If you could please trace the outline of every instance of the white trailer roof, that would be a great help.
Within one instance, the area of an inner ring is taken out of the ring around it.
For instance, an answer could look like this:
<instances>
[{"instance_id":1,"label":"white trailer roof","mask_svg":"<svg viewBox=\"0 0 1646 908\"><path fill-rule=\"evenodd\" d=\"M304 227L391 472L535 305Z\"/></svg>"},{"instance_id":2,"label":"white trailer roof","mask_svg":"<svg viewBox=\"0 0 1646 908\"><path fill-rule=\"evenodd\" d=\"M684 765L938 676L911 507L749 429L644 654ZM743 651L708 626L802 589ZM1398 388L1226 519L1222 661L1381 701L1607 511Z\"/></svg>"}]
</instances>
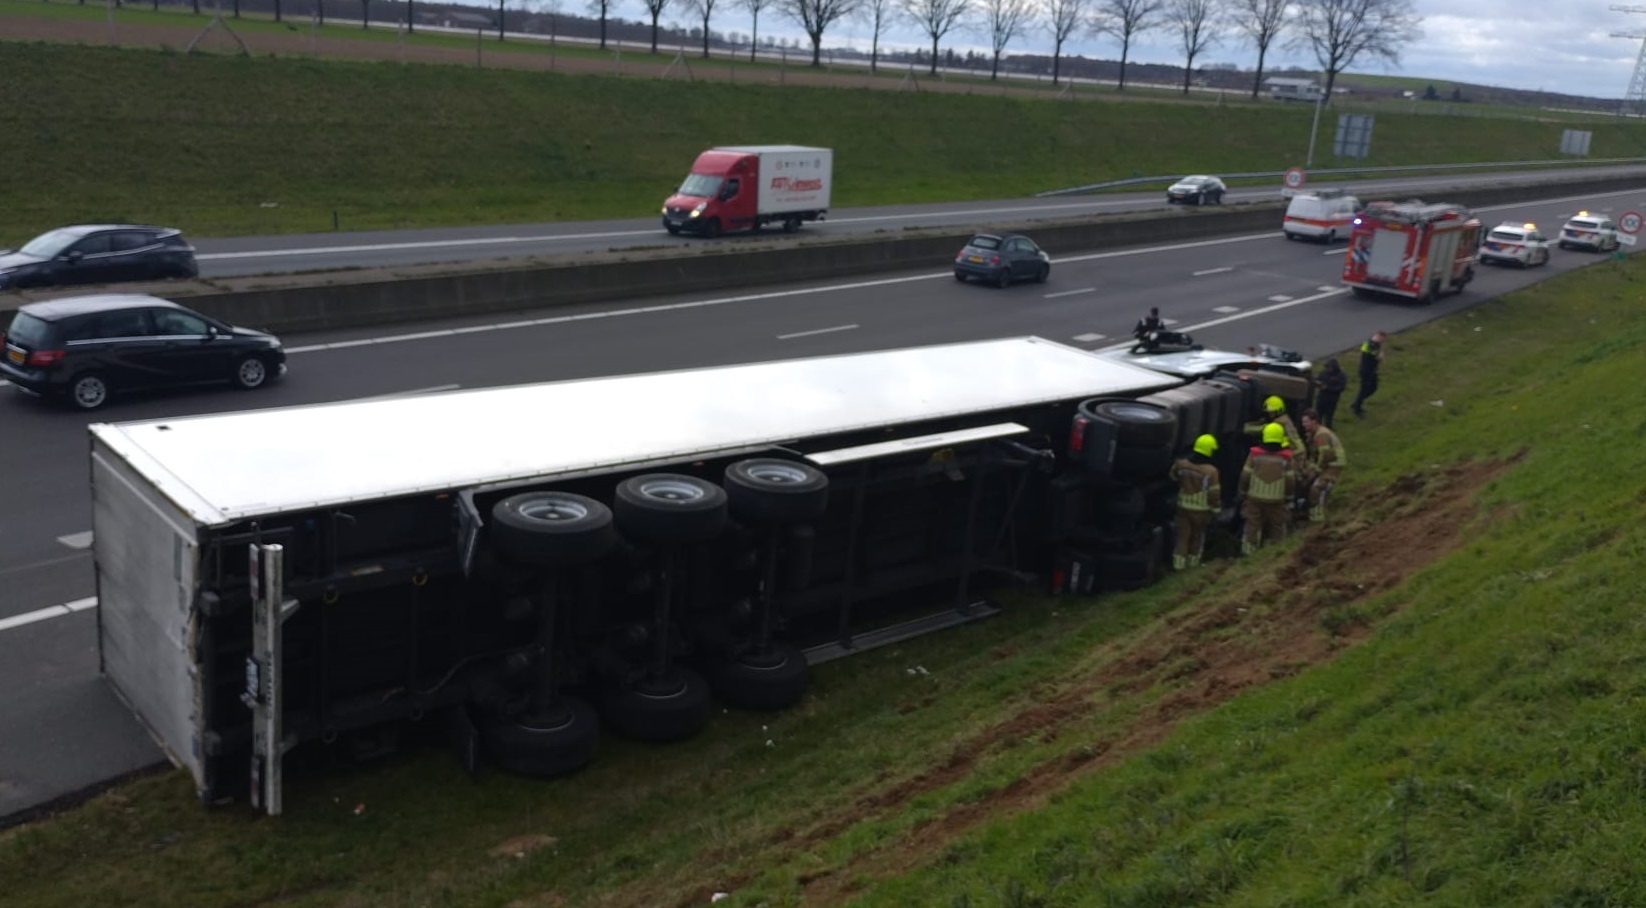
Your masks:
<instances>
[{"instance_id":1,"label":"white trailer roof","mask_svg":"<svg viewBox=\"0 0 1646 908\"><path fill-rule=\"evenodd\" d=\"M1180 383L1168 375L1041 339L1028 337L709 368L91 426L93 438L121 456L191 517L207 527L285 511L527 479L599 472L788 443L821 435L1091 396L1152 391Z\"/></svg>"}]
</instances>

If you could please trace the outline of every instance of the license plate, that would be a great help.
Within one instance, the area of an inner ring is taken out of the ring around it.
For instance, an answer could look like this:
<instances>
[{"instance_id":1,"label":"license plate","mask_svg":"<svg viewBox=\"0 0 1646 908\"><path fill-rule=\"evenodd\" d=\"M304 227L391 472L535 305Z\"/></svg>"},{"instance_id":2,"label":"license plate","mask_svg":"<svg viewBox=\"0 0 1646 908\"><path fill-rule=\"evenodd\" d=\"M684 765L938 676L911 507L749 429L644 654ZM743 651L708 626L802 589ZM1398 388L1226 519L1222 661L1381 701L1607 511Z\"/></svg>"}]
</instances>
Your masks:
<instances>
[{"instance_id":1,"label":"license plate","mask_svg":"<svg viewBox=\"0 0 1646 908\"><path fill-rule=\"evenodd\" d=\"M1486 245L1487 249L1494 251L1500 251L1504 248L1501 244L1493 242L1488 242Z\"/></svg>"},{"instance_id":2,"label":"license plate","mask_svg":"<svg viewBox=\"0 0 1646 908\"><path fill-rule=\"evenodd\" d=\"M23 351L16 349L8 349L7 353L9 358L12 362L20 364L24 362L25 358Z\"/></svg>"},{"instance_id":3,"label":"license plate","mask_svg":"<svg viewBox=\"0 0 1646 908\"><path fill-rule=\"evenodd\" d=\"M968 256L967 259L969 262L976 263L983 263L984 259L980 256Z\"/></svg>"}]
</instances>

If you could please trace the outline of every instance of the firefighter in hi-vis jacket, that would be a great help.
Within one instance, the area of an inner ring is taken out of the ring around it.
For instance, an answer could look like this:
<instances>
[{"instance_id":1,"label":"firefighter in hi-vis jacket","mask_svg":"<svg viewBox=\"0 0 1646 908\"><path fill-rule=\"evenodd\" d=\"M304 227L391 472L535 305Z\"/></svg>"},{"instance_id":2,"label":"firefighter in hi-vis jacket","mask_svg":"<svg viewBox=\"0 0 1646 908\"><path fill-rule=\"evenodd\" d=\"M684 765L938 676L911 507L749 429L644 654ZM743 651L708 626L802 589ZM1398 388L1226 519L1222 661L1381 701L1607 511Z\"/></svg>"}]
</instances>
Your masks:
<instances>
[{"instance_id":1,"label":"firefighter in hi-vis jacket","mask_svg":"<svg viewBox=\"0 0 1646 908\"><path fill-rule=\"evenodd\" d=\"M1288 414L1284 400L1278 396L1268 396L1264 404L1267 421L1277 423L1283 427L1288 445L1294 456L1301 456L1304 449L1304 441L1296 426Z\"/></svg>"},{"instance_id":2,"label":"firefighter in hi-vis jacket","mask_svg":"<svg viewBox=\"0 0 1646 908\"><path fill-rule=\"evenodd\" d=\"M1346 450L1335 432L1323 424L1317 411L1310 409L1303 413L1303 424L1308 437L1308 518L1312 523L1326 520L1326 500L1348 462Z\"/></svg>"},{"instance_id":3,"label":"firefighter in hi-vis jacket","mask_svg":"<svg viewBox=\"0 0 1646 908\"><path fill-rule=\"evenodd\" d=\"M1173 570L1182 570L1198 566L1202 557L1207 529L1222 506L1219 471L1212 461L1218 449L1217 439L1208 433L1197 438L1188 457L1178 459L1171 468L1171 477L1178 485L1175 528L1176 540L1173 557Z\"/></svg>"},{"instance_id":4,"label":"firefighter in hi-vis jacket","mask_svg":"<svg viewBox=\"0 0 1646 908\"><path fill-rule=\"evenodd\" d=\"M1239 484L1244 522L1242 554L1252 554L1264 543L1284 539L1289 519L1288 507L1295 494L1296 475L1291 452L1286 449L1286 432L1278 422L1269 422L1263 429L1261 445L1252 447L1242 472Z\"/></svg>"}]
</instances>

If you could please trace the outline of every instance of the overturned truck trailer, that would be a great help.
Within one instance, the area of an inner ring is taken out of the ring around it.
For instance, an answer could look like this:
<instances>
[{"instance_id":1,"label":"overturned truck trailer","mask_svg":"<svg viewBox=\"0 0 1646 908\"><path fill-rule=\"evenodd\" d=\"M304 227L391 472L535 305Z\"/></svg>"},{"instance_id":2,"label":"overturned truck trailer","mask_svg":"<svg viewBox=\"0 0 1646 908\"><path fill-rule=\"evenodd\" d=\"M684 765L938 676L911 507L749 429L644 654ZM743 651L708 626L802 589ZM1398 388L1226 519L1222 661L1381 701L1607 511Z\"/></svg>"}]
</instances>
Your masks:
<instances>
[{"instance_id":1,"label":"overturned truck trailer","mask_svg":"<svg viewBox=\"0 0 1646 908\"><path fill-rule=\"evenodd\" d=\"M1170 459L1203 431L1223 437L1228 469L1238 471L1241 433L1265 389L1229 370L1189 379L1035 337L90 427L101 664L106 677L210 803L241 798L278 813L287 752L364 754L391 746L402 732L438 725L471 764L483 756L514 772L555 776L590 762L601 730L658 742L692 736L709 721L711 699L750 709L782 709L805 695L808 664L993 613L995 607L972 593L990 578L1038 579L1048 591L1085 592L1147 584L1162 563L1171 510Z\"/></svg>"}]
</instances>

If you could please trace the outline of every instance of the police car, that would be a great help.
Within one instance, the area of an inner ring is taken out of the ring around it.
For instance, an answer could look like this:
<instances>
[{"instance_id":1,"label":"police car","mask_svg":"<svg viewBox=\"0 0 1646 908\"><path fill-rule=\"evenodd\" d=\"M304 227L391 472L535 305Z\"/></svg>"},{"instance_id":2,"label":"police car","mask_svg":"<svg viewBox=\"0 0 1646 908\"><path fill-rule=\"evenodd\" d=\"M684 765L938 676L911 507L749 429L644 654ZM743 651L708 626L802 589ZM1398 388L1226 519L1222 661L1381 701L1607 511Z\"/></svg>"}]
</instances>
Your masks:
<instances>
[{"instance_id":1,"label":"police car","mask_svg":"<svg viewBox=\"0 0 1646 908\"><path fill-rule=\"evenodd\" d=\"M1611 219L1598 215L1592 215L1585 211L1581 211L1565 223L1559 236L1558 245L1563 249L1585 249L1598 252L1614 251L1619 248L1616 225Z\"/></svg>"},{"instance_id":2,"label":"police car","mask_svg":"<svg viewBox=\"0 0 1646 908\"><path fill-rule=\"evenodd\" d=\"M1549 243L1533 223L1504 223L1489 231L1479 251L1480 263L1515 264L1524 267L1546 264L1550 257Z\"/></svg>"}]
</instances>

